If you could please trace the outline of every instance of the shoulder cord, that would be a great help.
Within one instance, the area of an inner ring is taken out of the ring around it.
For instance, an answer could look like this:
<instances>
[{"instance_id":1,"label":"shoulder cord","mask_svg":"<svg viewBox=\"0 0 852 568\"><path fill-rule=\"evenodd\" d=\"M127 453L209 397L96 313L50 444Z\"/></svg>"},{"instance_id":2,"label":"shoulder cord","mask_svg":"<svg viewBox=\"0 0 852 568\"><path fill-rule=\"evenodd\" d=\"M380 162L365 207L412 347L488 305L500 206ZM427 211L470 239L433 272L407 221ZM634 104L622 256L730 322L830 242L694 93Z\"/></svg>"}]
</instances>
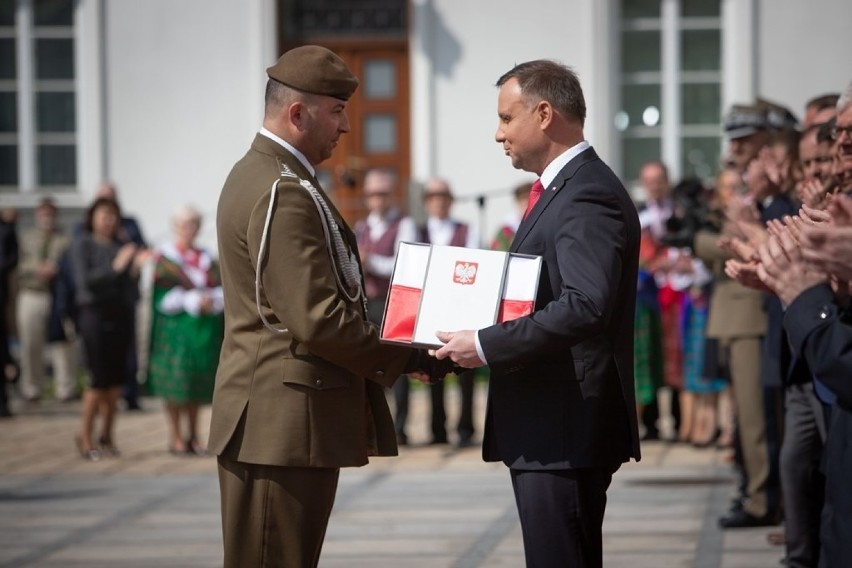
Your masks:
<instances>
[{"instance_id":1,"label":"shoulder cord","mask_svg":"<svg viewBox=\"0 0 852 568\"><path fill-rule=\"evenodd\" d=\"M261 276L262 264L266 254L268 233L277 199L277 187L282 178L291 178L299 182L302 187L306 189L316 205L321 220L327 248L338 288L343 295L349 302L354 303L360 299L364 304L366 300L363 291L360 272L354 254L347 252L338 226L326 202L316 188L307 180L301 180L287 165L281 163L281 177L271 185L269 204L259 247L255 283L257 313L266 328L277 333L286 333L289 329L273 327L262 313L260 298L262 289ZM349 293L347 286L355 290L354 294ZM342 271L345 285L339 277Z\"/></svg>"}]
</instances>

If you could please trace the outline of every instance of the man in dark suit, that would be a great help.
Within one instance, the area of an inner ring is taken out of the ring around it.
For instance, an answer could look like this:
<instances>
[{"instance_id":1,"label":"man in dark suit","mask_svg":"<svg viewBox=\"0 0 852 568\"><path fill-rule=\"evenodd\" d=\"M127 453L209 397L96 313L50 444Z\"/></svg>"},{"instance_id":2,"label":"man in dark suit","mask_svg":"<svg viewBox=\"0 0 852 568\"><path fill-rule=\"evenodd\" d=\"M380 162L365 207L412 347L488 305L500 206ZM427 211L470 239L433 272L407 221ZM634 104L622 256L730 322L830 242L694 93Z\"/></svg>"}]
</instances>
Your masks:
<instances>
[{"instance_id":1,"label":"man in dark suit","mask_svg":"<svg viewBox=\"0 0 852 568\"><path fill-rule=\"evenodd\" d=\"M264 124L246 155L234 166L222 190L218 205L217 224L226 326L212 405L209 450L218 457L226 567L275 566L317 566L341 467L365 465L369 456L397 454L396 437L383 386L390 386L403 371L414 371L417 357L413 349L381 344L376 326L368 322L356 238L317 180L315 166L329 158L342 135L350 131L345 105L359 83L340 57L319 46L303 46L287 52L268 70Z\"/></svg>"},{"instance_id":2,"label":"man in dark suit","mask_svg":"<svg viewBox=\"0 0 852 568\"><path fill-rule=\"evenodd\" d=\"M464 368L490 364L491 376L483 446L485 461L503 461L510 470L522 528L527 567L602 566L602 526L608 485L621 463L640 456L633 378L633 332L640 232L636 209L622 184L584 139L585 103L579 81L570 69L553 61L539 60L517 65L499 79L497 139L515 167L541 176L533 188L528 209L510 251L543 256L543 266L534 314L476 331L439 332L438 337L447 344L435 352L439 358L449 357Z\"/></svg>"},{"instance_id":3,"label":"man in dark suit","mask_svg":"<svg viewBox=\"0 0 852 568\"><path fill-rule=\"evenodd\" d=\"M849 537L852 527L852 493L848 480L852 459L852 446L848 443L852 432L852 327L852 312L844 305L852 272L852 200L840 198L833 205L831 224L815 227L807 227L800 233L798 243L790 233L772 238L759 249L761 263L757 271L761 280L774 291L785 306L784 323L793 353L807 364L814 377L830 390L836 398L830 412L830 421L822 465L825 476L825 497L821 517L819 567L846 566L852 547ZM830 275L835 280L836 292L829 283ZM806 565L799 561L794 565Z\"/></svg>"}]
</instances>

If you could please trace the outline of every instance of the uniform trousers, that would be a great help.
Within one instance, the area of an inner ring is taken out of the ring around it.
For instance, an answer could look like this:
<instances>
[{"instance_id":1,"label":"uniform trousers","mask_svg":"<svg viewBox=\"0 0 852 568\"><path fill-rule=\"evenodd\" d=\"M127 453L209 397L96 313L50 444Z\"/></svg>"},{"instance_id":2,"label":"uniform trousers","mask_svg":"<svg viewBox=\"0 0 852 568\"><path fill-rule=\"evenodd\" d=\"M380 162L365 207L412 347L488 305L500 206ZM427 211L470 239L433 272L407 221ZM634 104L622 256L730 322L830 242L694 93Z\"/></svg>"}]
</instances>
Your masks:
<instances>
[{"instance_id":1,"label":"uniform trousers","mask_svg":"<svg viewBox=\"0 0 852 568\"><path fill-rule=\"evenodd\" d=\"M220 454L218 461L224 545L224 568L280 567L285 568L312 568L318 565L322 546L338 483L339 468L307 468L274 466L242 463Z\"/></svg>"},{"instance_id":2,"label":"uniform trousers","mask_svg":"<svg viewBox=\"0 0 852 568\"><path fill-rule=\"evenodd\" d=\"M36 398L41 396L44 382L45 366L44 355L46 347L50 354L55 384L55 396L60 399L67 399L76 395L76 382L74 376L74 357L72 344L68 341L47 342L49 320L51 311L52 297L50 292L22 289L18 295L16 316L20 348L21 390L24 398Z\"/></svg>"},{"instance_id":3,"label":"uniform trousers","mask_svg":"<svg viewBox=\"0 0 852 568\"><path fill-rule=\"evenodd\" d=\"M598 568L602 566L602 525L607 498L606 493L616 468L591 468L560 470L510 470L522 531L526 564L526 568Z\"/></svg>"},{"instance_id":4,"label":"uniform trousers","mask_svg":"<svg viewBox=\"0 0 852 568\"><path fill-rule=\"evenodd\" d=\"M761 337L732 339L727 342L733 393L737 409L738 431L747 482L743 507L746 512L756 517L763 517L776 511L770 511L767 496L767 485L770 473L769 458L766 439L766 429L763 399L763 388L760 381Z\"/></svg>"}]
</instances>

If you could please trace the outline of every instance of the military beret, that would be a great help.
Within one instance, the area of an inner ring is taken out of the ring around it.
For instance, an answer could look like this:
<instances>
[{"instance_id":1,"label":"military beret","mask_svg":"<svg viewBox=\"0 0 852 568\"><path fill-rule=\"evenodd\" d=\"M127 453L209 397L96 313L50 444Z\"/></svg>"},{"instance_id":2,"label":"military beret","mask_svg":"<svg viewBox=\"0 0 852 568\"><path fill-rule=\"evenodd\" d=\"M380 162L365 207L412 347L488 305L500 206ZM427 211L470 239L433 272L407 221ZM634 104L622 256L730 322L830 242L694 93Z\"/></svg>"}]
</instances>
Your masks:
<instances>
[{"instance_id":1,"label":"military beret","mask_svg":"<svg viewBox=\"0 0 852 568\"><path fill-rule=\"evenodd\" d=\"M742 138L756 133L767 128L768 126L765 110L755 105L733 105L724 119L724 130L727 138L732 139Z\"/></svg>"},{"instance_id":2,"label":"military beret","mask_svg":"<svg viewBox=\"0 0 852 568\"><path fill-rule=\"evenodd\" d=\"M354 92L359 84L358 80L338 55L323 47L312 45L308 45L295 48L284 53L275 64L267 68L267 76L297 90L309 93L331 96L343 100L348 100Z\"/></svg>"}]
</instances>

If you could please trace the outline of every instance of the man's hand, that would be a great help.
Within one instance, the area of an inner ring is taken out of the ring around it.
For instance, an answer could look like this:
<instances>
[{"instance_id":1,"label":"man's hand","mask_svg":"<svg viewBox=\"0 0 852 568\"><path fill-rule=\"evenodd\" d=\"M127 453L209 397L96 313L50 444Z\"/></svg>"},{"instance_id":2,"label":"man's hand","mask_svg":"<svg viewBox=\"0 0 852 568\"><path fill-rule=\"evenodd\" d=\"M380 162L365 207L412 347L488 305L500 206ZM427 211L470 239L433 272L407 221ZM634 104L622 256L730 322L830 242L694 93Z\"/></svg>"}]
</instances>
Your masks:
<instances>
[{"instance_id":1,"label":"man's hand","mask_svg":"<svg viewBox=\"0 0 852 568\"><path fill-rule=\"evenodd\" d=\"M824 208L827 194L824 185L820 179L814 178L801 182L797 190L800 201L812 208Z\"/></svg>"},{"instance_id":2,"label":"man's hand","mask_svg":"<svg viewBox=\"0 0 852 568\"><path fill-rule=\"evenodd\" d=\"M724 237L719 240L719 246L723 249L735 256L740 260L744 262L750 262L756 258L756 248L738 237L734 237L726 238Z\"/></svg>"},{"instance_id":3,"label":"man's hand","mask_svg":"<svg viewBox=\"0 0 852 568\"><path fill-rule=\"evenodd\" d=\"M828 223L831 218L830 214L826 211L809 207L807 205L803 204L799 212L799 216L806 224L813 225L818 225Z\"/></svg>"},{"instance_id":4,"label":"man's hand","mask_svg":"<svg viewBox=\"0 0 852 568\"><path fill-rule=\"evenodd\" d=\"M740 222L759 222L759 216L753 200L750 196L733 196L728 202L724 210L724 214L727 219L735 223Z\"/></svg>"},{"instance_id":5,"label":"man's hand","mask_svg":"<svg viewBox=\"0 0 852 568\"><path fill-rule=\"evenodd\" d=\"M804 229L801 236L802 255L804 259L813 264L817 269L836 276L841 280L847 281L852 280L852 227L843 227L823 225L819 226L811 226Z\"/></svg>"},{"instance_id":6,"label":"man's hand","mask_svg":"<svg viewBox=\"0 0 852 568\"><path fill-rule=\"evenodd\" d=\"M406 370L409 376L425 384L434 384L444 379L446 375L456 371L456 366L451 359L441 360L422 350L418 350L412 360L412 366L409 366Z\"/></svg>"},{"instance_id":7,"label":"man's hand","mask_svg":"<svg viewBox=\"0 0 852 568\"><path fill-rule=\"evenodd\" d=\"M47 260L40 263L36 268L36 275L43 283L50 283L56 275L58 271L58 268L55 262Z\"/></svg>"},{"instance_id":8,"label":"man's hand","mask_svg":"<svg viewBox=\"0 0 852 568\"><path fill-rule=\"evenodd\" d=\"M475 331L471 330L465 330L454 332L444 332L440 331L435 334L445 345L437 350L430 350L429 354L434 356L440 360L448 358L455 362L459 366L467 368L474 368L482 366L485 364L479 357L476 351L475 344Z\"/></svg>"},{"instance_id":9,"label":"man's hand","mask_svg":"<svg viewBox=\"0 0 852 568\"><path fill-rule=\"evenodd\" d=\"M831 217L831 223L836 226L845 227L852 226L852 198L842 194L832 194L829 204L827 209Z\"/></svg>"},{"instance_id":10,"label":"man's hand","mask_svg":"<svg viewBox=\"0 0 852 568\"><path fill-rule=\"evenodd\" d=\"M797 297L808 288L827 281L826 273L816 269L802 257L802 251L789 233L783 233L780 238L773 238L759 248L759 254L761 262L758 266L758 275L761 280L778 295L784 305L788 306Z\"/></svg>"},{"instance_id":11,"label":"man's hand","mask_svg":"<svg viewBox=\"0 0 852 568\"><path fill-rule=\"evenodd\" d=\"M434 382L428 374L420 372L412 372L408 373L408 377L412 378L424 384L434 384Z\"/></svg>"},{"instance_id":12,"label":"man's hand","mask_svg":"<svg viewBox=\"0 0 852 568\"><path fill-rule=\"evenodd\" d=\"M759 277L758 271L759 263L756 261L743 262L733 259L728 259L725 264L725 273L732 279L744 286L772 294L774 291L765 284Z\"/></svg>"}]
</instances>

